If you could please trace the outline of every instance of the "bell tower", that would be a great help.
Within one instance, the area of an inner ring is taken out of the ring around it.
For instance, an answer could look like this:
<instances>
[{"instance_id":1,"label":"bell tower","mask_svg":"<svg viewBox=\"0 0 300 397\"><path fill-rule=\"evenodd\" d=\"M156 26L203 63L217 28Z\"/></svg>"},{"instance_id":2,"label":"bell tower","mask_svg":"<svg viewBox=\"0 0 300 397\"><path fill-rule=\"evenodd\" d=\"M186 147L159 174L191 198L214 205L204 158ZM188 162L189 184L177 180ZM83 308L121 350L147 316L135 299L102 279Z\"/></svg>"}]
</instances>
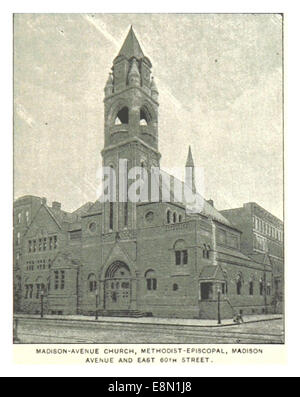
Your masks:
<instances>
[{"instance_id":1,"label":"bell tower","mask_svg":"<svg viewBox=\"0 0 300 397\"><path fill-rule=\"evenodd\" d=\"M116 179L116 193L117 201L113 203L105 203L104 208L104 232L136 228L136 204L131 202L119 202L119 168L120 160L127 160L127 170L138 166L147 170L149 177L151 166L159 167L160 158L161 156L158 150L158 91L151 72L152 65L150 61L144 54L131 26L126 38L117 56L113 61L112 71L109 75L105 88L104 107L104 147L102 151L103 166L114 168Z\"/></svg>"}]
</instances>

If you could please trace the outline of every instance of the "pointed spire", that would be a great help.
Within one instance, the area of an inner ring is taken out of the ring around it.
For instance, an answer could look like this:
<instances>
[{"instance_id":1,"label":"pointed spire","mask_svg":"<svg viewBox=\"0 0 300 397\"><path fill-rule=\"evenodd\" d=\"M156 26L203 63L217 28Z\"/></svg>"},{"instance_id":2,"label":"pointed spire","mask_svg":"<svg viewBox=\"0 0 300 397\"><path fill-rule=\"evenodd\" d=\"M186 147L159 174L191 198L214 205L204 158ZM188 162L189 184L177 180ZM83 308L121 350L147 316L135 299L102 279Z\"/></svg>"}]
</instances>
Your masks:
<instances>
[{"instance_id":1,"label":"pointed spire","mask_svg":"<svg viewBox=\"0 0 300 397\"><path fill-rule=\"evenodd\" d=\"M142 50L131 25L130 29L118 55L118 56L122 55L129 59L133 57L140 59L144 57L143 51Z\"/></svg>"},{"instance_id":2,"label":"pointed spire","mask_svg":"<svg viewBox=\"0 0 300 397\"><path fill-rule=\"evenodd\" d=\"M194 167L194 163L191 150L191 146L189 146L188 156L187 159L186 163L186 167Z\"/></svg>"}]
</instances>

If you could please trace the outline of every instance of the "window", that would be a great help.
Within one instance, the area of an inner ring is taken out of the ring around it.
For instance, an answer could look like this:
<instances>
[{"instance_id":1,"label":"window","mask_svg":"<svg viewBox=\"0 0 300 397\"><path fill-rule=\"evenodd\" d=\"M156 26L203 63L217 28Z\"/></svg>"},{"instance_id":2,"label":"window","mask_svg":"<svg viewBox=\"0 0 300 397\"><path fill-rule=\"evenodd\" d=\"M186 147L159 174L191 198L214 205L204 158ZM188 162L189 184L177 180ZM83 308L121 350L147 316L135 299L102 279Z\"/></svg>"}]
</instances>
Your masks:
<instances>
[{"instance_id":1,"label":"window","mask_svg":"<svg viewBox=\"0 0 300 397\"><path fill-rule=\"evenodd\" d=\"M250 281L249 284L249 295L253 295L253 281Z\"/></svg>"},{"instance_id":2,"label":"window","mask_svg":"<svg viewBox=\"0 0 300 397\"><path fill-rule=\"evenodd\" d=\"M36 298L38 299L40 296L40 289L41 285L40 284L36 284Z\"/></svg>"},{"instance_id":3,"label":"window","mask_svg":"<svg viewBox=\"0 0 300 397\"><path fill-rule=\"evenodd\" d=\"M270 283L268 283L266 289L266 293L269 297L271 294L271 287Z\"/></svg>"},{"instance_id":4,"label":"window","mask_svg":"<svg viewBox=\"0 0 300 397\"><path fill-rule=\"evenodd\" d=\"M178 222L182 222L182 215L180 214L178 218Z\"/></svg>"},{"instance_id":5,"label":"window","mask_svg":"<svg viewBox=\"0 0 300 397\"><path fill-rule=\"evenodd\" d=\"M55 250L57 247L57 236L55 236L53 238L54 244L53 245Z\"/></svg>"},{"instance_id":6,"label":"window","mask_svg":"<svg viewBox=\"0 0 300 397\"><path fill-rule=\"evenodd\" d=\"M128 202L127 200L124 204L124 226L127 227L128 225Z\"/></svg>"},{"instance_id":7,"label":"window","mask_svg":"<svg viewBox=\"0 0 300 397\"><path fill-rule=\"evenodd\" d=\"M18 213L17 217L19 225L21 222L21 213Z\"/></svg>"},{"instance_id":8,"label":"window","mask_svg":"<svg viewBox=\"0 0 300 397\"><path fill-rule=\"evenodd\" d=\"M25 285L25 294L24 298L27 299L28 299L29 293L29 285Z\"/></svg>"},{"instance_id":9,"label":"window","mask_svg":"<svg viewBox=\"0 0 300 397\"><path fill-rule=\"evenodd\" d=\"M148 270L145 275L146 281L147 290L156 290L157 288L157 280L155 276L155 272L152 270Z\"/></svg>"},{"instance_id":10,"label":"window","mask_svg":"<svg viewBox=\"0 0 300 397\"><path fill-rule=\"evenodd\" d=\"M54 271L54 277L55 275L54 284L54 288L57 289L59 288L59 273L58 271Z\"/></svg>"},{"instance_id":11,"label":"window","mask_svg":"<svg viewBox=\"0 0 300 397\"><path fill-rule=\"evenodd\" d=\"M95 222L91 222L88 227L90 232L93 233L96 231L97 227L96 223Z\"/></svg>"},{"instance_id":12,"label":"window","mask_svg":"<svg viewBox=\"0 0 300 397\"><path fill-rule=\"evenodd\" d=\"M29 211L26 211L25 215L26 219L26 222L28 225L29 221Z\"/></svg>"},{"instance_id":13,"label":"window","mask_svg":"<svg viewBox=\"0 0 300 397\"><path fill-rule=\"evenodd\" d=\"M88 288L89 292L93 292L97 290L97 284L96 277L94 273L91 273L88 277Z\"/></svg>"},{"instance_id":14,"label":"window","mask_svg":"<svg viewBox=\"0 0 300 397\"><path fill-rule=\"evenodd\" d=\"M140 125L148 125L148 118L146 113L144 109L140 109Z\"/></svg>"},{"instance_id":15,"label":"window","mask_svg":"<svg viewBox=\"0 0 300 397\"><path fill-rule=\"evenodd\" d=\"M115 125L128 124L129 118L129 112L128 107L123 107L117 114L117 115L115 119Z\"/></svg>"},{"instance_id":16,"label":"window","mask_svg":"<svg viewBox=\"0 0 300 397\"><path fill-rule=\"evenodd\" d=\"M47 247L47 238L43 238L43 251L46 251Z\"/></svg>"},{"instance_id":17,"label":"window","mask_svg":"<svg viewBox=\"0 0 300 397\"><path fill-rule=\"evenodd\" d=\"M170 224L171 222L171 212L169 209L167 212L167 223Z\"/></svg>"},{"instance_id":18,"label":"window","mask_svg":"<svg viewBox=\"0 0 300 397\"><path fill-rule=\"evenodd\" d=\"M28 251L29 253L32 252L32 242L30 239L28 242Z\"/></svg>"},{"instance_id":19,"label":"window","mask_svg":"<svg viewBox=\"0 0 300 397\"><path fill-rule=\"evenodd\" d=\"M29 298L32 299L33 293L33 284L29 284Z\"/></svg>"},{"instance_id":20,"label":"window","mask_svg":"<svg viewBox=\"0 0 300 397\"><path fill-rule=\"evenodd\" d=\"M49 240L49 250L52 250L53 248L53 237L50 237Z\"/></svg>"},{"instance_id":21,"label":"window","mask_svg":"<svg viewBox=\"0 0 300 397\"><path fill-rule=\"evenodd\" d=\"M17 233L16 245L20 245L20 239L21 241L20 236L20 232Z\"/></svg>"},{"instance_id":22,"label":"window","mask_svg":"<svg viewBox=\"0 0 300 397\"><path fill-rule=\"evenodd\" d=\"M176 265L187 264L188 262L188 251L186 250L176 250L175 253L175 261Z\"/></svg>"},{"instance_id":23,"label":"window","mask_svg":"<svg viewBox=\"0 0 300 397\"><path fill-rule=\"evenodd\" d=\"M242 282L243 280L242 275L240 272L237 277L236 285L236 289L237 295L241 295L242 287Z\"/></svg>"},{"instance_id":24,"label":"window","mask_svg":"<svg viewBox=\"0 0 300 397\"><path fill-rule=\"evenodd\" d=\"M173 291L177 291L178 289L178 284L174 283L173 286Z\"/></svg>"},{"instance_id":25,"label":"window","mask_svg":"<svg viewBox=\"0 0 300 397\"><path fill-rule=\"evenodd\" d=\"M209 259L210 253L210 246L205 244L202 246L204 247L203 250L203 258Z\"/></svg>"},{"instance_id":26,"label":"window","mask_svg":"<svg viewBox=\"0 0 300 397\"><path fill-rule=\"evenodd\" d=\"M113 205L115 203L111 202L108 204L110 204L109 217L109 226L110 230L113 230L113 218L114 214L113 213L113 208L114 210Z\"/></svg>"},{"instance_id":27,"label":"window","mask_svg":"<svg viewBox=\"0 0 300 397\"><path fill-rule=\"evenodd\" d=\"M213 284L210 282L202 282L200 285L200 292L201 300L209 300L213 298Z\"/></svg>"},{"instance_id":28,"label":"window","mask_svg":"<svg viewBox=\"0 0 300 397\"><path fill-rule=\"evenodd\" d=\"M173 223L176 223L177 219L177 215L175 211L173 214Z\"/></svg>"},{"instance_id":29,"label":"window","mask_svg":"<svg viewBox=\"0 0 300 397\"><path fill-rule=\"evenodd\" d=\"M60 288L63 289L64 289L65 285L65 271L63 270L60 271L61 279Z\"/></svg>"},{"instance_id":30,"label":"window","mask_svg":"<svg viewBox=\"0 0 300 397\"><path fill-rule=\"evenodd\" d=\"M263 295L263 291L264 287L263 289L263 283L262 278L259 283L259 287L260 295Z\"/></svg>"},{"instance_id":31,"label":"window","mask_svg":"<svg viewBox=\"0 0 300 397\"><path fill-rule=\"evenodd\" d=\"M241 295L241 291L242 285L241 280L238 280L236 285L237 291L237 295Z\"/></svg>"}]
</instances>

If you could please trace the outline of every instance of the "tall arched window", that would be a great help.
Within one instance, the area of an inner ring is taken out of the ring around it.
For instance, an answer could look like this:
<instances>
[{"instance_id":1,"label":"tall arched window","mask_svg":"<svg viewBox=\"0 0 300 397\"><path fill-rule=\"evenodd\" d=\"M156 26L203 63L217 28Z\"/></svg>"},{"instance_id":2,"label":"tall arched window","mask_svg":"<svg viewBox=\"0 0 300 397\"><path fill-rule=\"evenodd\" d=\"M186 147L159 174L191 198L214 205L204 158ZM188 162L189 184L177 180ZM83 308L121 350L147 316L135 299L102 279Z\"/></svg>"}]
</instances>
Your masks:
<instances>
[{"instance_id":1,"label":"tall arched window","mask_svg":"<svg viewBox=\"0 0 300 397\"><path fill-rule=\"evenodd\" d=\"M240 272L237 277L236 284L236 289L237 295L241 295L242 288L242 284L243 280L242 275Z\"/></svg>"},{"instance_id":2,"label":"tall arched window","mask_svg":"<svg viewBox=\"0 0 300 397\"><path fill-rule=\"evenodd\" d=\"M167 210L167 223L170 224L171 222L171 211L169 210Z\"/></svg>"},{"instance_id":3,"label":"tall arched window","mask_svg":"<svg viewBox=\"0 0 300 397\"><path fill-rule=\"evenodd\" d=\"M140 125L148 125L150 120L150 118L148 112L144 109L146 108L141 108L140 111Z\"/></svg>"},{"instance_id":4,"label":"tall arched window","mask_svg":"<svg viewBox=\"0 0 300 397\"><path fill-rule=\"evenodd\" d=\"M175 264L178 265L186 265L188 262L188 251L186 247L186 244L184 240L180 239L179 241L178 239L174 245L175 257Z\"/></svg>"},{"instance_id":5,"label":"tall arched window","mask_svg":"<svg viewBox=\"0 0 300 397\"><path fill-rule=\"evenodd\" d=\"M89 274L88 279L88 290L89 292L93 292L96 291L97 287L97 283L95 274L94 273L90 273L92 274Z\"/></svg>"},{"instance_id":6,"label":"tall arched window","mask_svg":"<svg viewBox=\"0 0 300 397\"><path fill-rule=\"evenodd\" d=\"M129 112L128 107L125 106L118 112L114 123L115 125L128 124L129 118Z\"/></svg>"},{"instance_id":7,"label":"tall arched window","mask_svg":"<svg viewBox=\"0 0 300 397\"><path fill-rule=\"evenodd\" d=\"M113 175L114 169L112 165L110 167L110 193L109 212L109 229L112 230L113 230L114 217L114 201L113 203L114 197L114 187L115 189L114 183L114 179Z\"/></svg>"},{"instance_id":8,"label":"tall arched window","mask_svg":"<svg viewBox=\"0 0 300 397\"><path fill-rule=\"evenodd\" d=\"M155 275L155 271L151 269L145 273L145 274L147 290L156 290L157 288L157 280Z\"/></svg>"},{"instance_id":9,"label":"tall arched window","mask_svg":"<svg viewBox=\"0 0 300 397\"><path fill-rule=\"evenodd\" d=\"M26 211L25 215L26 219L26 222L28 225L29 221L29 211Z\"/></svg>"},{"instance_id":10,"label":"tall arched window","mask_svg":"<svg viewBox=\"0 0 300 397\"><path fill-rule=\"evenodd\" d=\"M173 214L173 223L176 223L177 221L177 214L175 211Z\"/></svg>"},{"instance_id":11,"label":"tall arched window","mask_svg":"<svg viewBox=\"0 0 300 397\"><path fill-rule=\"evenodd\" d=\"M253 295L253 293L254 287L253 289L254 284L252 280L250 280L249 285L249 295Z\"/></svg>"},{"instance_id":12,"label":"tall arched window","mask_svg":"<svg viewBox=\"0 0 300 397\"><path fill-rule=\"evenodd\" d=\"M16 245L20 245L21 236L19 231L18 233L17 231L17 234Z\"/></svg>"},{"instance_id":13,"label":"tall arched window","mask_svg":"<svg viewBox=\"0 0 300 397\"><path fill-rule=\"evenodd\" d=\"M18 219L18 223L21 223L21 213L18 213L18 217L17 215Z\"/></svg>"},{"instance_id":14,"label":"tall arched window","mask_svg":"<svg viewBox=\"0 0 300 397\"><path fill-rule=\"evenodd\" d=\"M264 284L262 279L260 279L259 283L259 287L260 295L263 295Z\"/></svg>"}]
</instances>

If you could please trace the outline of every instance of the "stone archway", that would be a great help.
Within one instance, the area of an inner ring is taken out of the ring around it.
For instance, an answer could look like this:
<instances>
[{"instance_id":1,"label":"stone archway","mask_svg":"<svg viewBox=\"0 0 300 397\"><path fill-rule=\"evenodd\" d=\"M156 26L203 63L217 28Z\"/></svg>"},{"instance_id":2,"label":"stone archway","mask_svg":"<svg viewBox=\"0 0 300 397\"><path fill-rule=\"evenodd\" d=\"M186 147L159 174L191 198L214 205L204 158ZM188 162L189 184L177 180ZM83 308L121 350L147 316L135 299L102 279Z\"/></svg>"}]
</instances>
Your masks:
<instances>
[{"instance_id":1,"label":"stone archway","mask_svg":"<svg viewBox=\"0 0 300 397\"><path fill-rule=\"evenodd\" d=\"M104 306L106 310L129 310L130 308L132 297L132 278L130 270L128 266L124 262L120 261L114 261L108 268L105 274L104 289Z\"/></svg>"}]
</instances>

